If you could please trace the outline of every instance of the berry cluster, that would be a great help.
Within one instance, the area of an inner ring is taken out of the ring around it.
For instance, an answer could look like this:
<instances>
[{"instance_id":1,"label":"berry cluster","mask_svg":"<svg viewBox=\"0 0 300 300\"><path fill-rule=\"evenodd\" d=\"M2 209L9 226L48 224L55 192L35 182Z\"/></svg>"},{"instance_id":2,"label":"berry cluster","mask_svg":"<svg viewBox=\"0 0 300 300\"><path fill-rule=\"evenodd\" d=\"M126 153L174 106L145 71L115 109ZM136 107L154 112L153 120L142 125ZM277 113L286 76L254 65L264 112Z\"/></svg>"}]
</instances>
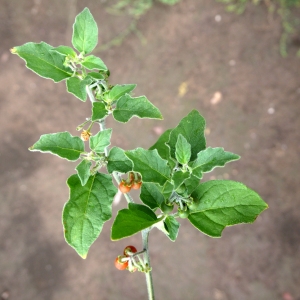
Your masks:
<instances>
[{"instance_id":1,"label":"berry cluster","mask_svg":"<svg viewBox=\"0 0 300 300\"><path fill-rule=\"evenodd\" d=\"M178 206L177 209L177 216L181 218L188 218L190 211L194 209L199 205L199 201L196 200L191 197L184 197L178 194L173 192L172 196L168 200L161 203L160 208L163 214L167 215L171 214L174 208L175 204Z\"/></svg>"},{"instance_id":2,"label":"berry cluster","mask_svg":"<svg viewBox=\"0 0 300 300\"><path fill-rule=\"evenodd\" d=\"M124 270L126 269L131 272L139 271L142 272L149 272L150 270L149 266L148 265L144 263L143 259L141 259L139 255L144 253L146 251L137 252L137 250L134 246L128 245L130 246L126 246L123 252L123 255L119 255L115 260L115 267L119 270Z\"/></svg>"},{"instance_id":3,"label":"berry cluster","mask_svg":"<svg viewBox=\"0 0 300 300\"><path fill-rule=\"evenodd\" d=\"M122 180L119 185L119 189L123 194L127 193L132 189L137 190L141 188L142 182L140 174L132 172L130 172L127 180Z\"/></svg>"}]
</instances>

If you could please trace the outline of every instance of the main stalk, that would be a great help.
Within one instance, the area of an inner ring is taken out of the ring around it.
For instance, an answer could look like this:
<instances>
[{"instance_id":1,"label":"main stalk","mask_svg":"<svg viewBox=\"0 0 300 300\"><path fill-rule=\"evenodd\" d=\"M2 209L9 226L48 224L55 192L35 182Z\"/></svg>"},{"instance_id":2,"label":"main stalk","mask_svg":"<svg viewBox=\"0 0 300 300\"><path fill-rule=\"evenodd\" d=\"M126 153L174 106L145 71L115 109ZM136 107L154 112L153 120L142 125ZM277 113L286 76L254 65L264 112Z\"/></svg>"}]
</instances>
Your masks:
<instances>
[{"instance_id":1,"label":"main stalk","mask_svg":"<svg viewBox=\"0 0 300 300\"><path fill-rule=\"evenodd\" d=\"M150 262L149 249L148 243L149 233L151 229L152 228L148 228L141 231L142 235L143 249L145 250L144 255L144 261L146 268L145 273L148 296L148 300L155 300L153 283L152 274L152 270ZM86 90L88 95L91 102L95 102L95 99L93 93L89 87L87 85ZM100 128L100 132L106 129L105 118L101 120L100 120L99 124ZM113 175L115 179L118 184L120 183L121 179L118 173L113 171ZM128 203L132 203L134 202L130 195L128 194L124 194L125 197ZM105 150L105 155L108 156L108 146Z\"/></svg>"}]
</instances>

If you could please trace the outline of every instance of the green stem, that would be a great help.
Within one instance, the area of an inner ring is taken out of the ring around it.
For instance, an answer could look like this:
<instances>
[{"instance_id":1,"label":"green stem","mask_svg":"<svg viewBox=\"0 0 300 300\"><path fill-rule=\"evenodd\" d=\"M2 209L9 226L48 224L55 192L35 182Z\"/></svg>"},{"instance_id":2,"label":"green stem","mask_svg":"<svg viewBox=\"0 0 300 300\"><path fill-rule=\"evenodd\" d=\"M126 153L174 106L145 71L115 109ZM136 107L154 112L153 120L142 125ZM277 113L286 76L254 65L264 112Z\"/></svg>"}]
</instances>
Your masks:
<instances>
[{"instance_id":1,"label":"green stem","mask_svg":"<svg viewBox=\"0 0 300 300\"><path fill-rule=\"evenodd\" d=\"M153 284L152 275L152 271L150 261L149 250L148 245L148 241L149 233L151 229L149 228L142 230L142 238L144 250L145 250L144 255L144 260L148 269L145 273L146 279L147 288L148 294L148 299L151 300L155 300Z\"/></svg>"},{"instance_id":2,"label":"green stem","mask_svg":"<svg viewBox=\"0 0 300 300\"><path fill-rule=\"evenodd\" d=\"M152 276L152 271L150 261L148 246L148 239L151 228L147 228L147 229L142 230L142 236L144 255L144 261L147 267L145 271L146 280L148 295L148 299L151 300L155 300ZM87 85L86 89L91 102L95 101L93 93ZM105 118L99 121L100 131L102 131L106 129L105 120ZM117 183L119 184L121 180L121 178L118 173L119 172L113 172L112 174L114 177ZM124 195L128 203L134 203L134 202L131 196L128 193L124 194ZM108 147L106 147L105 151L105 155L107 158L108 154Z\"/></svg>"},{"instance_id":3,"label":"green stem","mask_svg":"<svg viewBox=\"0 0 300 300\"><path fill-rule=\"evenodd\" d=\"M104 131L106 129L105 120L106 119L102 119L99 121L100 131ZM104 153L107 158L108 155L108 148L107 146L104 150Z\"/></svg>"},{"instance_id":4,"label":"green stem","mask_svg":"<svg viewBox=\"0 0 300 300\"><path fill-rule=\"evenodd\" d=\"M88 85L86 87L86 91L88 95L90 100L92 103L96 101L95 100L93 93Z\"/></svg>"},{"instance_id":5,"label":"green stem","mask_svg":"<svg viewBox=\"0 0 300 300\"><path fill-rule=\"evenodd\" d=\"M112 174L118 185L119 185L121 181L121 178L118 173L119 172L115 172L115 170ZM100 131L102 131L106 129L105 123L105 119L101 119L99 123L100 127ZM132 198L129 194L124 194L124 196L128 203L134 203L133 199ZM108 147L106 147L104 152L106 157L108 156Z\"/></svg>"}]
</instances>

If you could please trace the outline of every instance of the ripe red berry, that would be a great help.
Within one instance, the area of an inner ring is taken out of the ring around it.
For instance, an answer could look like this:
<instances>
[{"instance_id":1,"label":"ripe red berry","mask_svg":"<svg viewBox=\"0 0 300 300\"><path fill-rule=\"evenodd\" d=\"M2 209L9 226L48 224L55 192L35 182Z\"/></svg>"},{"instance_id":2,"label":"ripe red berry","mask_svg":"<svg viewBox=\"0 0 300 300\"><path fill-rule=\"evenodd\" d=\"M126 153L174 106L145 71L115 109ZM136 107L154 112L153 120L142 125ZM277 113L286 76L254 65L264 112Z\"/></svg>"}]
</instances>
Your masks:
<instances>
[{"instance_id":1,"label":"ripe red berry","mask_svg":"<svg viewBox=\"0 0 300 300\"><path fill-rule=\"evenodd\" d=\"M128 266L128 261L126 261L122 262L122 258L124 258L127 256L118 256L115 260L115 267L119 270L123 270L127 268Z\"/></svg>"},{"instance_id":2,"label":"ripe red berry","mask_svg":"<svg viewBox=\"0 0 300 300\"><path fill-rule=\"evenodd\" d=\"M136 182L134 181L131 186L132 189L136 190L140 189L140 188L142 184L141 180L140 182Z\"/></svg>"},{"instance_id":3,"label":"ripe red berry","mask_svg":"<svg viewBox=\"0 0 300 300\"><path fill-rule=\"evenodd\" d=\"M130 246L126 246L124 250L124 255L129 256L137 252L137 250L134 246L128 245Z\"/></svg>"},{"instance_id":4,"label":"ripe red berry","mask_svg":"<svg viewBox=\"0 0 300 300\"><path fill-rule=\"evenodd\" d=\"M119 189L123 194L124 192L124 194L129 192L131 189L131 185L127 183L123 180L122 180L119 185Z\"/></svg>"}]
</instances>

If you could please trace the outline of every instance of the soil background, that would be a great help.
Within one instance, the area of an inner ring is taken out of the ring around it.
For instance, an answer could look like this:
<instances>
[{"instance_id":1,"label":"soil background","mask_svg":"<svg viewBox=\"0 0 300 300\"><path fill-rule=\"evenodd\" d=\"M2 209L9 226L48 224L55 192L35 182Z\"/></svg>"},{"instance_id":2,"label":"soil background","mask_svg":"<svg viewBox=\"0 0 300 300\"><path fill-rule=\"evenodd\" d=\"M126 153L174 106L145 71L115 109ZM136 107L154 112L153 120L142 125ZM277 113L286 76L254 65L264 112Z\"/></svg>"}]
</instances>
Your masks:
<instances>
[{"instance_id":1,"label":"soil background","mask_svg":"<svg viewBox=\"0 0 300 300\"><path fill-rule=\"evenodd\" d=\"M270 206L253 225L240 225L225 229L222 239L212 239L199 232L186 221L182 220L178 240L173 244L161 232L154 230L150 236L150 252L152 260L156 298L179 300L300 300L300 201L299 196L300 80L300 60L295 55L297 48L291 45L289 56L285 59L280 56L278 48L281 31L280 19L275 15L271 21L264 6L250 6L242 16L226 13L222 4L206 0L184 0L172 7L157 3L139 20L138 27L148 43L142 44L135 34L130 35L121 46L112 48L99 54L111 71L111 83L137 83L136 95L146 95L162 112L164 121L133 119L124 126L108 121L114 129L113 144L128 149L151 146L162 131L174 127L191 109L198 109L207 121L207 144L214 147L219 146L241 155L241 159L211 173L205 179L230 179L240 181L258 192ZM86 6L90 8L99 26L99 43L105 43L114 37L130 23L130 17L115 17L104 12L109 1L0 0L0 160L0 298L13 300L104 299L148 299L143 274L117 271L113 265L114 259L128 243L141 247L140 234L115 243L110 240L110 228L112 221L106 223L100 237L92 246L86 260L82 260L64 241L61 220L61 211L68 198L66 180L74 171L76 165L48 154L32 153L27 150L42 134L69 130L73 135L78 134L75 129L90 114L90 104L81 102L66 92L64 83L55 84L50 80L43 79L25 68L23 60L10 54L9 49L30 41L37 42L44 41L54 46L70 43L74 18ZM125 199L114 205L115 210L126 206Z\"/></svg>"}]
</instances>

